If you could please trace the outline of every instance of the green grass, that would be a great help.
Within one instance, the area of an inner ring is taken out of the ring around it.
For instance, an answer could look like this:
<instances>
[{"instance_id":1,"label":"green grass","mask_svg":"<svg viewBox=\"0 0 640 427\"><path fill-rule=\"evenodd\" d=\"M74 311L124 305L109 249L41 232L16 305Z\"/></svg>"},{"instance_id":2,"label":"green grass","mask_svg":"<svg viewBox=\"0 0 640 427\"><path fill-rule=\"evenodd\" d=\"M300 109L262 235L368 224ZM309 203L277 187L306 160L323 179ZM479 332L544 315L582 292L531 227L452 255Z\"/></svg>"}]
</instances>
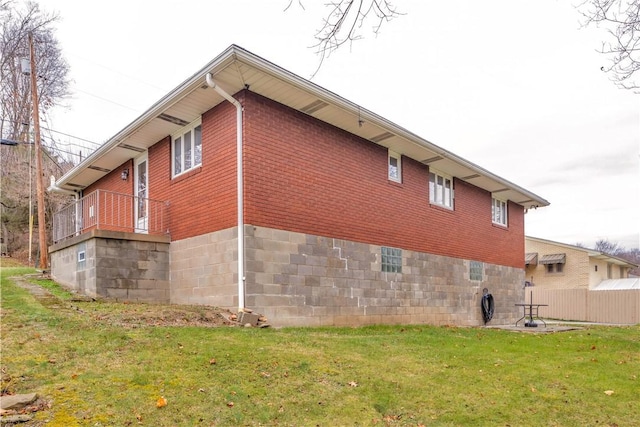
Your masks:
<instances>
[{"instance_id":1,"label":"green grass","mask_svg":"<svg viewBox=\"0 0 640 427\"><path fill-rule=\"evenodd\" d=\"M274 426L405 426L460 426L477 425L500 426L632 426L640 422L640 327L593 327L553 334L522 333L491 329L419 326L378 326L358 328L287 328L283 329L176 327L148 326L142 323L123 324L117 310L163 310L167 307L93 302L73 302L55 283L37 281L57 295L53 304L40 302L7 277L34 272L28 269L2 268L2 354L3 388L15 393L37 392L51 401L51 409L37 413L35 423L48 421L47 426ZM160 397L167 398L167 406L159 408L155 404Z\"/></svg>"}]
</instances>

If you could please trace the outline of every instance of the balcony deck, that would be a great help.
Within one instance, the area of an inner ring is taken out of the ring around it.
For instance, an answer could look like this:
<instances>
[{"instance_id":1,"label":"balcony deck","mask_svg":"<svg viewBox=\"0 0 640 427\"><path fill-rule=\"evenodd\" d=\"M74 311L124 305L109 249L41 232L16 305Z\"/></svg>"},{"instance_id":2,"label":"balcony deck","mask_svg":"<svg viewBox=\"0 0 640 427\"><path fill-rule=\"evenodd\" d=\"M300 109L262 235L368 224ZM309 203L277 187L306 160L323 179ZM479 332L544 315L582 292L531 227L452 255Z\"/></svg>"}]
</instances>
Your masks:
<instances>
[{"instance_id":1,"label":"balcony deck","mask_svg":"<svg viewBox=\"0 0 640 427\"><path fill-rule=\"evenodd\" d=\"M90 194L73 202L54 214L53 221L53 240L54 244L88 232L92 230L103 230L154 235L169 235L167 216L168 208L168 202L139 197L105 190L97 190Z\"/></svg>"}]
</instances>

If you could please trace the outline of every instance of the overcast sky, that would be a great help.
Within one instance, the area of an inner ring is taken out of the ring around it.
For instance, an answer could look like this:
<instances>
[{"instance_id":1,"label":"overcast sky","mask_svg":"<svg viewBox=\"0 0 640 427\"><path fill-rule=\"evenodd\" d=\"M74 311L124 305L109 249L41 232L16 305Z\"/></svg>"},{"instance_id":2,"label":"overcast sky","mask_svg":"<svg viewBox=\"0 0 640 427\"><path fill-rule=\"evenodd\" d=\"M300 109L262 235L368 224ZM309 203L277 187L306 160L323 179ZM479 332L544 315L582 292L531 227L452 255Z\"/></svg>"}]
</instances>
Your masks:
<instances>
[{"instance_id":1,"label":"overcast sky","mask_svg":"<svg viewBox=\"0 0 640 427\"><path fill-rule=\"evenodd\" d=\"M596 51L607 34L596 28L580 29L580 15L569 2L557 0L438 1L396 0L397 7L404 15L384 25L377 36L368 30L372 23L363 28L363 39L341 49L326 59L311 81L550 201L550 206L526 213L525 234L566 243L591 246L601 237L629 248L640 246L640 95L617 88L600 69L608 60ZM71 136L53 134L60 144L79 142L76 137L99 143L104 142L148 109L154 103L234 43L302 77L311 79L320 61L311 45L326 13L323 0L295 0L286 12L289 0L204 1L200 0L162 1L113 0L106 2L67 0L41 0L41 8L61 15L56 34L71 69L73 95L66 100L66 108L50 113L46 126Z\"/></svg>"}]
</instances>

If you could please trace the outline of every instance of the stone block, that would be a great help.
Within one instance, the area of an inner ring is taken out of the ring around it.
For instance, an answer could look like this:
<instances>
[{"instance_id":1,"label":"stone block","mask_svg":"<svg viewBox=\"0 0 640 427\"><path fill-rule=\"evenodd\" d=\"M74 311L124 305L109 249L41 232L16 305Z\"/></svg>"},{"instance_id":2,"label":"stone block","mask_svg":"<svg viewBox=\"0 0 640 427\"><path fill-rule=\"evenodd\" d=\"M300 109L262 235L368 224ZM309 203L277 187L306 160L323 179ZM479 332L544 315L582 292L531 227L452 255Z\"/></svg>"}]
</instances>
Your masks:
<instances>
[{"instance_id":1,"label":"stone block","mask_svg":"<svg viewBox=\"0 0 640 427\"><path fill-rule=\"evenodd\" d=\"M238 318L238 322L243 325L248 324L249 324L253 326L257 326L259 321L260 315L255 313L249 313L242 311L241 313L240 311Z\"/></svg>"}]
</instances>

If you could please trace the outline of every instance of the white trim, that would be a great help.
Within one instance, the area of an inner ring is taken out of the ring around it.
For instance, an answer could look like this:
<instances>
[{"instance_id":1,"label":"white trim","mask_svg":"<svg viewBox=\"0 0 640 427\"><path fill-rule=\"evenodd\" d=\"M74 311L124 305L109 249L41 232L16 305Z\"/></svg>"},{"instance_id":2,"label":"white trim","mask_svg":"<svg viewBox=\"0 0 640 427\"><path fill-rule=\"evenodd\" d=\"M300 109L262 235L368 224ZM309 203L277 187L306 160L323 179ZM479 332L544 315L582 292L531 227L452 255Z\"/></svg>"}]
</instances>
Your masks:
<instances>
[{"instance_id":1,"label":"white trim","mask_svg":"<svg viewBox=\"0 0 640 427\"><path fill-rule=\"evenodd\" d=\"M148 206L149 188L149 171L148 152L145 152L135 159L134 158L133 167L134 171L133 175L134 195L134 218L135 232L140 233L148 233L148 226L149 222L148 215L149 204ZM143 188L140 187L139 165L143 163L145 164ZM144 215L141 218L139 210L143 205Z\"/></svg>"}]
</instances>

